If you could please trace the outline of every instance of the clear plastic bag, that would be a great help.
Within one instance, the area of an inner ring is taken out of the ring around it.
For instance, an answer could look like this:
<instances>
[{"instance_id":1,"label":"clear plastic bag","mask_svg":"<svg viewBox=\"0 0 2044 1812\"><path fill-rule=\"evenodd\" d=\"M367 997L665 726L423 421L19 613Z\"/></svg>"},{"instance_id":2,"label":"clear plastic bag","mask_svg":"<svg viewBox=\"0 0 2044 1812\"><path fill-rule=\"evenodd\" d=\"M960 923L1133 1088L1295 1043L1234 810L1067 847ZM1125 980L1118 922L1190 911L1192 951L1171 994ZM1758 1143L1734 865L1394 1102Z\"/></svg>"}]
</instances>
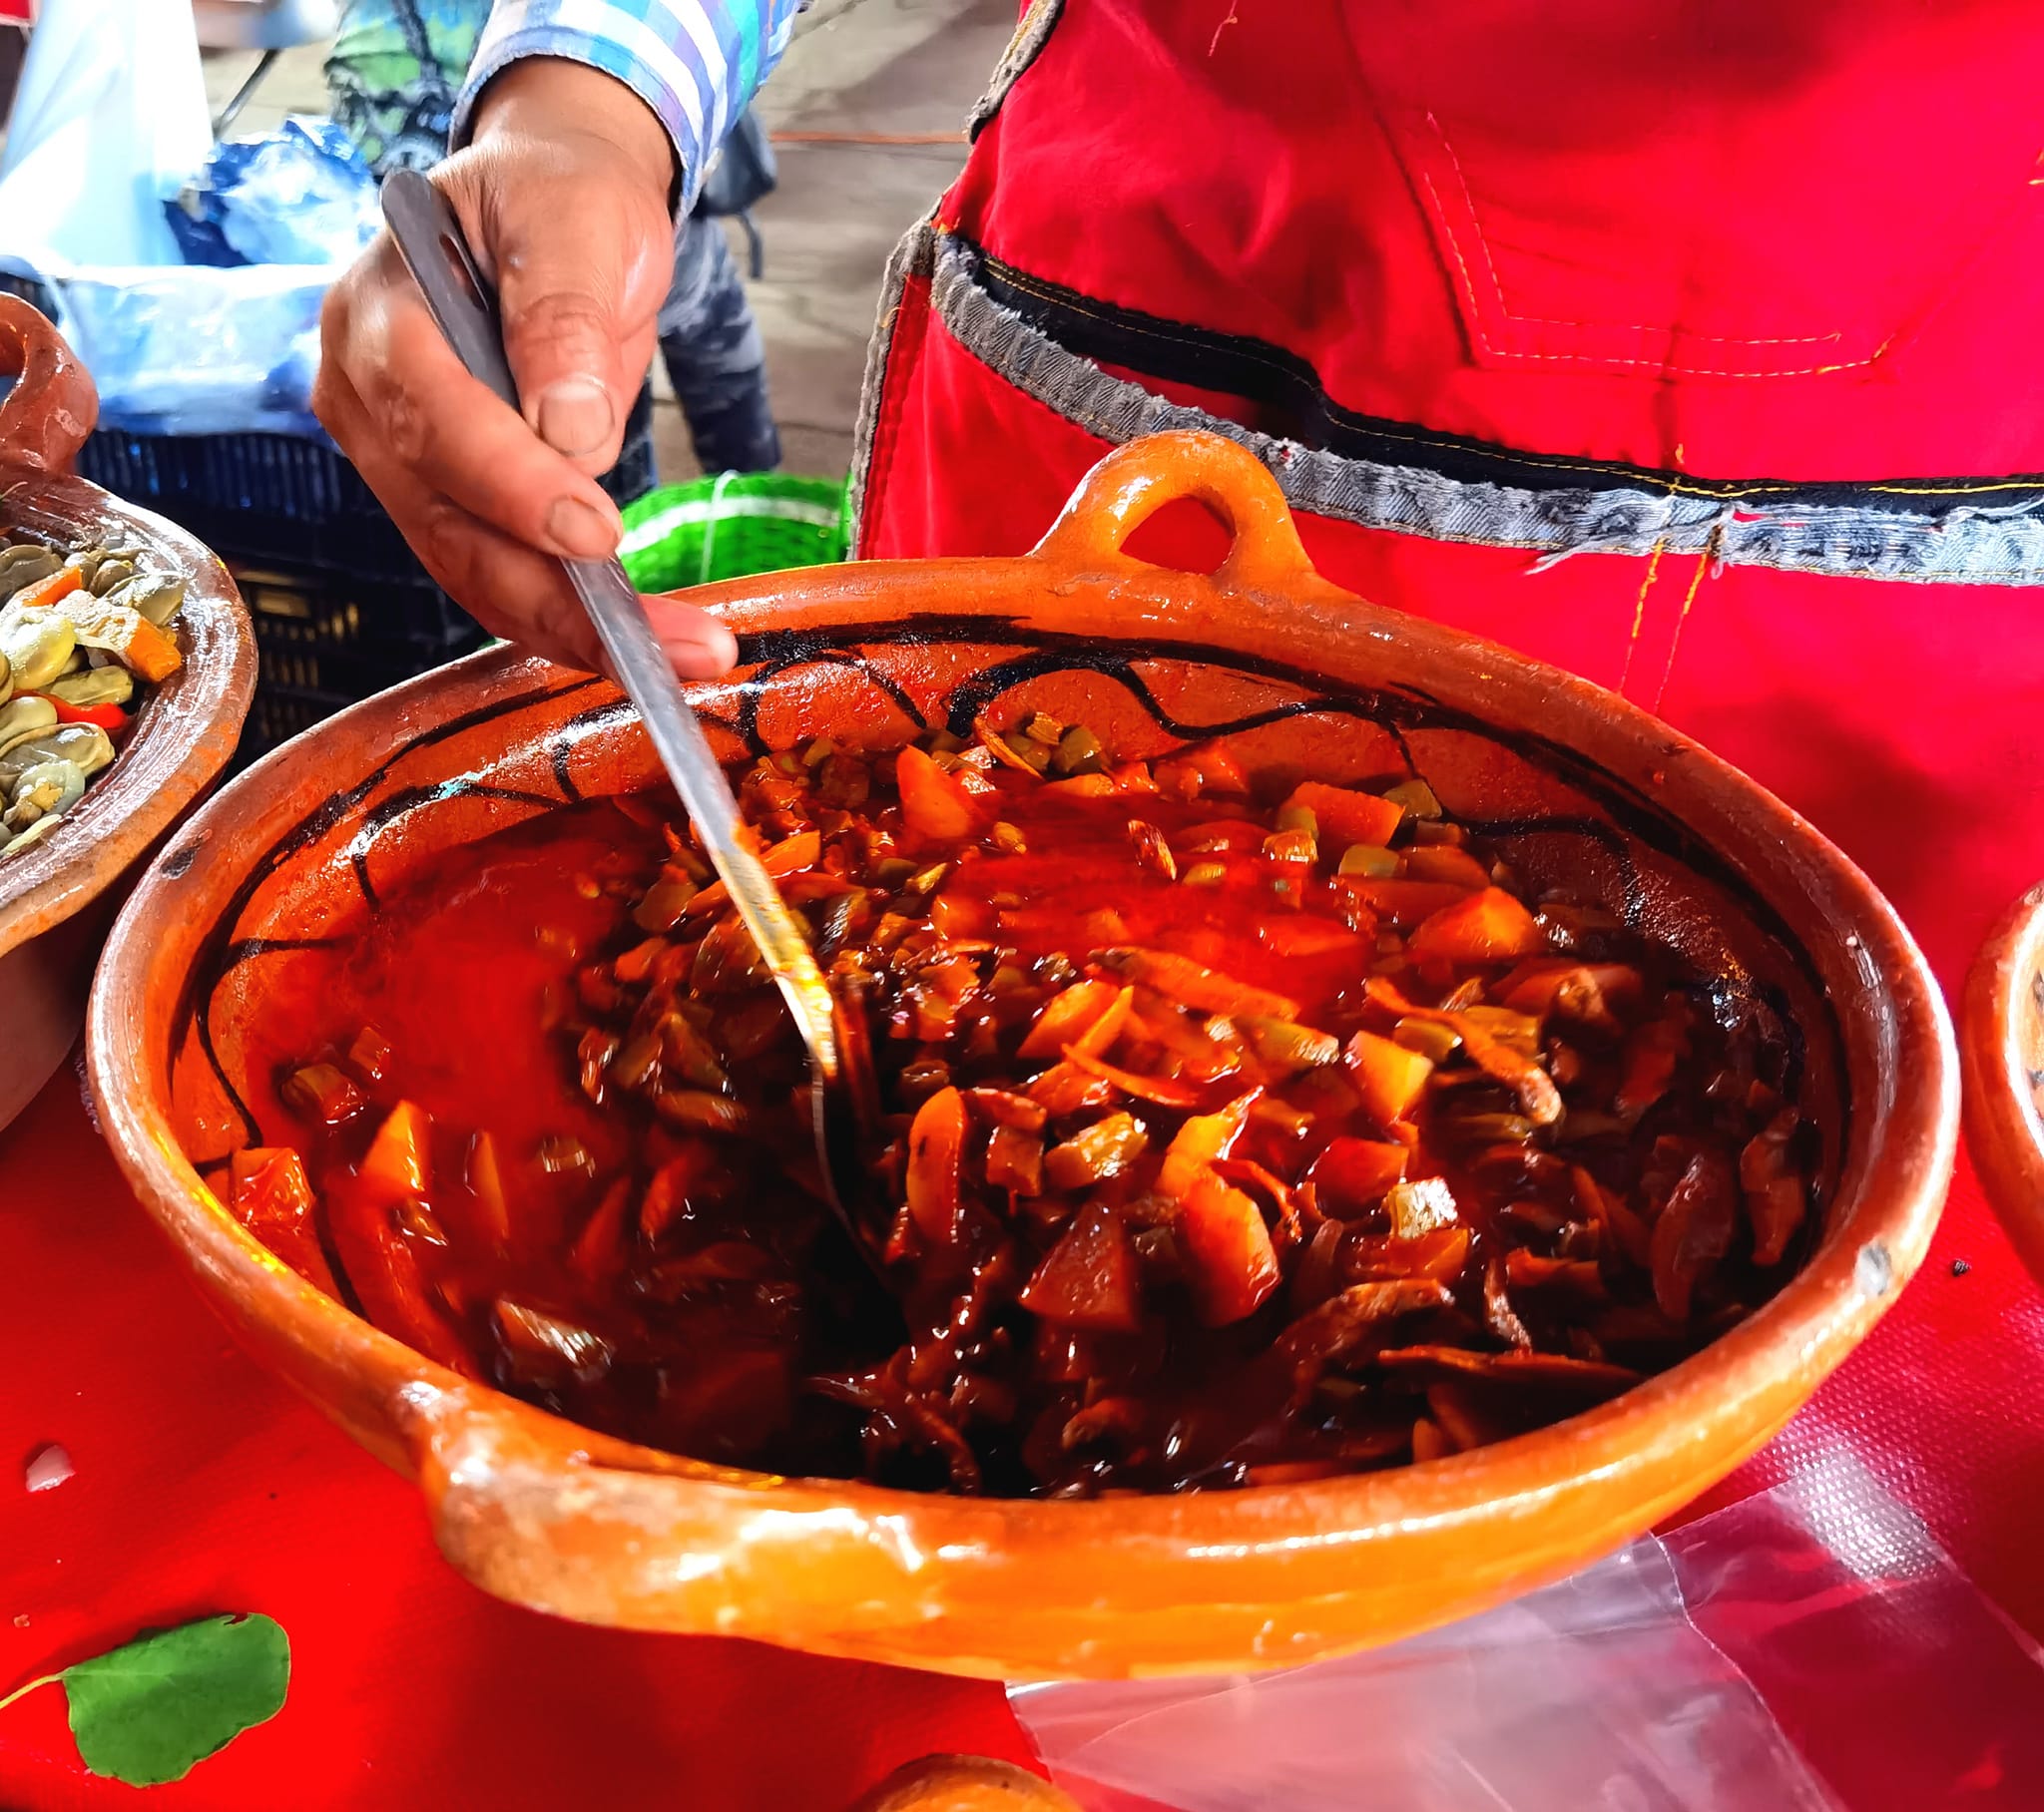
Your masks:
<instances>
[{"instance_id":1,"label":"clear plastic bag","mask_svg":"<svg viewBox=\"0 0 2044 1812\"><path fill-rule=\"evenodd\" d=\"M190 0L70 0L44 8L34 31L0 159L0 253L45 271L89 264L126 265L176 262L177 252L161 205L204 159L213 139Z\"/></svg>"},{"instance_id":2,"label":"clear plastic bag","mask_svg":"<svg viewBox=\"0 0 2044 1812\"><path fill-rule=\"evenodd\" d=\"M1168 1806L1178 1812L1857 1812L2044 1805L2044 1670L2034 1652L1864 1471L1842 1460L1658 1539L1648 1538L1566 1582L1479 1616L1374 1652L1275 1674L1209 1680L1064 1684L1012 1688L1011 1702L1055 1779L1090 1809Z\"/></svg>"},{"instance_id":3,"label":"clear plastic bag","mask_svg":"<svg viewBox=\"0 0 2044 1812\"><path fill-rule=\"evenodd\" d=\"M202 435L256 430L318 434L309 406L321 298L337 273L373 231L374 192L366 170L344 137L323 122L295 122L265 140L215 148L208 119L193 14L187 0L69 0L40 19L7 138L0 187L0 271L33 280L99 388L102 428L150 434ZM229 264L240 258L289 258L222 268L185 263L165 207L204 168L202 212Z\"/></svg>"},{"instance_id":4,"label":"clear plastic bag","mask_svg":"<svg viewBox=\"0 0 2044 1812\"><path fill-rule=\"evenodd\" d=\"M241 264L345 264L367 245L380 225L375 184L354 143L331 121L291 116L275 133L216 145L200 172L167 207L167 217L188 264L231 266Z\"/></svg>"},{"instance_id":5,"label":"clear plastic bag","mask_svg":"<svg viewBox=\"0 0 2044 1812\"><path fill-rule=\"evenodd\" d=\"M150 434L198 435L252 431L317 433L308 397L317 365L319 309L335 272L327 266L252 265L229 268L183 266L81 271L52 284L60 305L58 323L99 386L99 424L103 429Z\"/></svg>"}]
</instances>

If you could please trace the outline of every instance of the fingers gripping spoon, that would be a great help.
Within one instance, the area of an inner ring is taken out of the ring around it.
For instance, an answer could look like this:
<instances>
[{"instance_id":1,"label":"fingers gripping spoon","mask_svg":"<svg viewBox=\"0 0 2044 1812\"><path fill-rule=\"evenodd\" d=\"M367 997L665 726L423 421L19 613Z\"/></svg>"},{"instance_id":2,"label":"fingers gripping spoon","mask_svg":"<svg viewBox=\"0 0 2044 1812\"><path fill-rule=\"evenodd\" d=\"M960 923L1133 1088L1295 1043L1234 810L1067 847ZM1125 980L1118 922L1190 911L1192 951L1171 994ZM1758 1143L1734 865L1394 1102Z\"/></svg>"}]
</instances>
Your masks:
<instances>
[{"instance_id":1,"label":"fingers gripping spoon","mask_svg":"<svg viewBox=\"0 0 2044 1812\"><path fill-rule=\"evenodd\" d=\"M861 1060L865 1044L839 1012L799 926L759 859L744 841L734 796L619 560L560 562L596 629L616 679L636 708L713 864L781 991L810 1056L812 1109L817 1154L826 1193L858 1252L870 1265L876 1261L852 1211L864 1170L859 1132L872 1083ZM490 287L472 257L453 209L420 172L396 171L381 186L382 209L396 244L440 329L467 369L516 411L520 405Z\"/></svg>"}]
</instances>

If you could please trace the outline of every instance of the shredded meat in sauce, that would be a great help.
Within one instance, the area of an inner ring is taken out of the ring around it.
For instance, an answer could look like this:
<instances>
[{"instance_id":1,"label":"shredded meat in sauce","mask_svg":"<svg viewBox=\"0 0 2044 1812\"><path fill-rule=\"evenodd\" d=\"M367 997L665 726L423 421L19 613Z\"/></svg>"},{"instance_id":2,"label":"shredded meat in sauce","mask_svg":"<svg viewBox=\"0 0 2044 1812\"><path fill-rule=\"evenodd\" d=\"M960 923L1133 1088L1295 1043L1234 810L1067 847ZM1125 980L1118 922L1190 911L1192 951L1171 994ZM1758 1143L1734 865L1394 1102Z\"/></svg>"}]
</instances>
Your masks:
<instances>
[{"instance_id":1,"label":"shredded meat in sauce","mask_svg":"<svg viewBox=\"0 0 2044 1812\"><path fill-rule=\"evenodd\" d=\"M1118 766L1089 732L1044 717L876 754L817 741L737 775L745 817L871 1046L884 1112L874 1163L883 1293L819 1201L794 1027L668 796L581 805L449 853L363 933L339 989L270 1009L279 1083L262 1133L220 1178L237 1212L286 1261L431 1358L600 1429L718 1462L966 1492L1068 1496L1293 1481L1433 1459L1565 1417L1696 1351L1776 1290L1806 1247L1814 1135L1792 1105L1782 1030L1765 1005L1589 908L1523 897L1512 873L1444 814L1423 781L1302 785L1261 806L1223 745Z\"/></svg>"}]
</instances>

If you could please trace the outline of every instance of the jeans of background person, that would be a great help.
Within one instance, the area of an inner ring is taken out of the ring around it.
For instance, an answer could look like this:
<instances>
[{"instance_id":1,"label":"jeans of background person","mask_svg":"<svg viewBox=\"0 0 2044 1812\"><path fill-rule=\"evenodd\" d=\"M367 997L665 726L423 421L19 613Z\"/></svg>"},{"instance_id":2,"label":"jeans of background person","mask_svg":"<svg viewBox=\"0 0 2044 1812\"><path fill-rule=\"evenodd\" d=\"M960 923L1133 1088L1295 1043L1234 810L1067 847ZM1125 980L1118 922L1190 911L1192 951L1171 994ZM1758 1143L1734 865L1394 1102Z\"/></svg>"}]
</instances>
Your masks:
<instances>
[{"instance_id":1,"label":"jeans of background person","mask_svg":"<svg viewBox=\"0 0 2044 1812\"><path fill-rule=\"evenodd\" d=\"M717 221L698 212L687 219L678 237L673 283L659 318L659 346L674 392L689 426L697 459L706 473L769 471L780 463L780 443L768 405L764 346L723 227Z\"/></svg>"},{"instance_id":2,"label":"jeans of background person","mask_svg":"<svg viewBox=\"0 0 2044 1812\"><path fill-rule=\"evenodd\" d=\"M489 10L488 0L349 0L325 70L331 116L358 146L377 180L394 168L429 170L445 156L454 101ZM769 470L781 457L767 394L763 343L720 225L696 212L678 224L673 280L659 319L660 351L705 472Z\"/></svg>"}]
</instances>

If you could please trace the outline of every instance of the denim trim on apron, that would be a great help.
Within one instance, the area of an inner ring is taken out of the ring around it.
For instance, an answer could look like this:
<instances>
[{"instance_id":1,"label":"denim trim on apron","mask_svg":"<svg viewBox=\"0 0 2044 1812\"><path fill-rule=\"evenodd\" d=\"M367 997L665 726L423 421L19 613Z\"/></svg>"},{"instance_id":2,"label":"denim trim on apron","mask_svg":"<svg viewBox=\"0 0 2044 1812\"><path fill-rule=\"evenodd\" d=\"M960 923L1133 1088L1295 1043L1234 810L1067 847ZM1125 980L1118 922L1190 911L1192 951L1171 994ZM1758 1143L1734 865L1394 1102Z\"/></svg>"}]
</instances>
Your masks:
<instances>
[{"instance_id":1,"label":"denim trim on apron","mask_svg":"<svg viewBox=\"0 0 2044 1812\"><path fill-rule=\"evenodd\" d=\"M932 214L916 224L896 246L883 275L874 329L869 341L847 480L846 521L849 526L848 560L858 558L857 542L863 517L866 488L895 331L907 282L912 278L930 278L938 234Z\"/></svg>"},{"instance_id":2,"label":"denim trim on apron","mask_svg":"<svg viewBox=\"0 0 2044 1812\"><path fill-rule=\"evenodd\" d=\"M1064 0L1031 0L986 87L967 119L967 137L974 140L994 118L1007 95L1043 49L1063 11Z\"/></svg>"},{"instance_id":3,"label":"denim trim on apron","mask_svg":"<svg viewBox=\"0 0 2044 1812\"><path fill-rule=\"evenodd\" d=\"M978 249L926 221L909 233L890 266L854 451L852 521L857 524L894 319L904 282L913 274L930 277L932 312L959 345L1014 388L1111 445L1172 428L1198 428L1220 433L1247 447L1272 470L1294 508L1334 520L1441 541L1527 550L1547 566L1580 553L1710 555L1714 563L1902 582L2019 585L2044 584L2044 489L2033 480L1940 480L1867 486L1698 485L1628 469L1620 476L1579 462L1547 461L1540 486L1454 477L1421 463L1348 457L1250 429L1109 375L1091 360L1066 348L987 291ZM1830 501L1856 490L1879 493L1879 501ZM1410 439L1423 457L1427 436L1417 430Z\"/></svg>"}]
</instances>

